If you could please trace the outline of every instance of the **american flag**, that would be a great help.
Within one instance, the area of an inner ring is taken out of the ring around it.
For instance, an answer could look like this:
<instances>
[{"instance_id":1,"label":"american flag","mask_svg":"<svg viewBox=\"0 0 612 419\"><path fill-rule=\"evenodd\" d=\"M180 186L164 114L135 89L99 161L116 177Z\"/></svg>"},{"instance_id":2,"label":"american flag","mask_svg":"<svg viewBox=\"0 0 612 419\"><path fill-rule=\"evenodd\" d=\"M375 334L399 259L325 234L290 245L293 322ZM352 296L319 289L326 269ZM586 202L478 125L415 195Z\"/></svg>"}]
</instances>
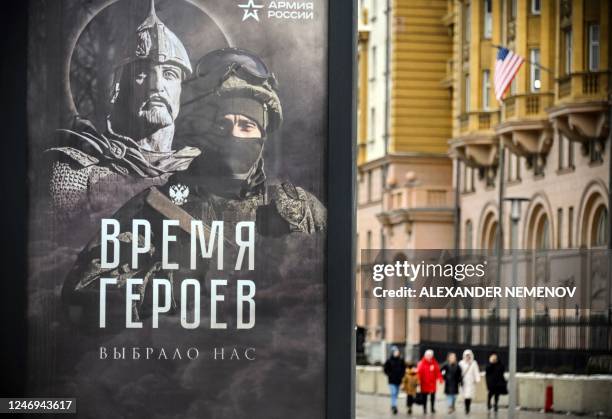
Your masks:
<instances>
[{"instance_id":1,"label":"american flag","mask_svg":"<svg viewBox=\"0 0 612 419\"><path fill-rule=\"evenodd\" d=\"M515 77L524 61L524 58L504 47L498 47L497 59L496 59L494 79L494 87L497 100L501 102L505 93Z\"/></svg>"}]
</instances>

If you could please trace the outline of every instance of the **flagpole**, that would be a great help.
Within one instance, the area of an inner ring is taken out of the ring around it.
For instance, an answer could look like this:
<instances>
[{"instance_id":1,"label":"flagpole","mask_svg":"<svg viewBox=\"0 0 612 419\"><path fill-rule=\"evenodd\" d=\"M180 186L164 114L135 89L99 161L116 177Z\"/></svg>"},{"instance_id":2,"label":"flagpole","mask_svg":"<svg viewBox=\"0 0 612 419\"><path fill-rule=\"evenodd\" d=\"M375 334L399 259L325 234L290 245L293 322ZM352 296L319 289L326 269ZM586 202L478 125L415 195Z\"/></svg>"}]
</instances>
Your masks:
<instances>
[{"instance_id":1,"label":"flagpole","mask_svg":"<svg viewBox=\"0 0 612 419\"><path fill-rule=\"evenodd\" d=\"M537 63L527 59L528 58L524 58L524 61L528 63L541 69L542 70L547 72L551 74L554 74L552 70ZM498 45L497 45L494 44L490 46L497 49L504 48L506 48L505 47Z\"/></svg>"}]
</instances>

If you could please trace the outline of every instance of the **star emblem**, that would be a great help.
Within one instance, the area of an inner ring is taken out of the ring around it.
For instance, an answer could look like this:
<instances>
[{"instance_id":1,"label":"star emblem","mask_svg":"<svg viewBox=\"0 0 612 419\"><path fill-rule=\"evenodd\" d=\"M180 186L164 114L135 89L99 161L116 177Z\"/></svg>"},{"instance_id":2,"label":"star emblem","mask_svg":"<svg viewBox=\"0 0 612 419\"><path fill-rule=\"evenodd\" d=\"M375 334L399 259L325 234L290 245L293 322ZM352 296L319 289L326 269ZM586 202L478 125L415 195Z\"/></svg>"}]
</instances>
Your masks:
<instances>
[{"instance_id":1,"label":"star emblem","mask_svg":"<svg viewBox=\"0 0 612 419\"><path fill-rule=\"evenodd\" d=\"M247 0L249 1L245 4L241 4L237 6L243 9L244 9L244 14L242 20L243 21L247 20L248 18L252 18L259 22L258 8L259 9L260 9L264 7L263 5L258 5L254 3L254 0Z\"/></svg>"}]
</instances>

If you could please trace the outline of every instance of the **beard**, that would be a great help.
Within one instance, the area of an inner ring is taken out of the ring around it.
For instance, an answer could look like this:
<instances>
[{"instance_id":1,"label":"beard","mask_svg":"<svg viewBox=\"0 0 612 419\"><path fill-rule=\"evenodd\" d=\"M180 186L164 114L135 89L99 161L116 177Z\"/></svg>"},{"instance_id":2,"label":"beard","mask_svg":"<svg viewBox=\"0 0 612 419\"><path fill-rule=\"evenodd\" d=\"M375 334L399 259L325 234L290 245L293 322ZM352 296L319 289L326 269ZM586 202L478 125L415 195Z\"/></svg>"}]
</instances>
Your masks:
<instances>
[{"instance_id":1,"label":"beard","mask_svg":"<svg viewBox=\"0 0 612 419\"><path fill-rule=\"evenodd\" d=\"M154 129L160 129L172 125L174 122L173 118L169 111L167 107L152 107L147 109L141 109L138 114L139 119L144 123L145 128Z\"/></svg>"}]
</instances>

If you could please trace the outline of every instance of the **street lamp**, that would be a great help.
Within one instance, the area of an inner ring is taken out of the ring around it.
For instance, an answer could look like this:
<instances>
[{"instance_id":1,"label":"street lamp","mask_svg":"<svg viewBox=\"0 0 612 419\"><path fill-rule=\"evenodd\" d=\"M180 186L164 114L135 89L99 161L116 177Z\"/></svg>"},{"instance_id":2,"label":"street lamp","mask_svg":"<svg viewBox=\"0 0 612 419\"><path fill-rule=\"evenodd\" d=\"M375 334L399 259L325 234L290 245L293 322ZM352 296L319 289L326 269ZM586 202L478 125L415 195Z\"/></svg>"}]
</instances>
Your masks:
<instances>
[{"instance_id":1,"label":"street lamp","mask_svg":"<svg viewBox=\"0 0 612 419\"><path fill-rule=\"evenodd\" d=\"M516 301L513 297L510 301L509 316L510 316L509 347L509 397L508 416L510 419L514 418L517 402L517 387L516 380L517 358L518 322L518 309L516 305ZM510 217L512 224L512 229L511 233L512 241L512 287L517 287L518 263L517 257L518 237L518 227L521 216L521 204L530 200L527 198L515 197L509 197L503 199L511 203Z\"/></svg>"}]
</instances>

